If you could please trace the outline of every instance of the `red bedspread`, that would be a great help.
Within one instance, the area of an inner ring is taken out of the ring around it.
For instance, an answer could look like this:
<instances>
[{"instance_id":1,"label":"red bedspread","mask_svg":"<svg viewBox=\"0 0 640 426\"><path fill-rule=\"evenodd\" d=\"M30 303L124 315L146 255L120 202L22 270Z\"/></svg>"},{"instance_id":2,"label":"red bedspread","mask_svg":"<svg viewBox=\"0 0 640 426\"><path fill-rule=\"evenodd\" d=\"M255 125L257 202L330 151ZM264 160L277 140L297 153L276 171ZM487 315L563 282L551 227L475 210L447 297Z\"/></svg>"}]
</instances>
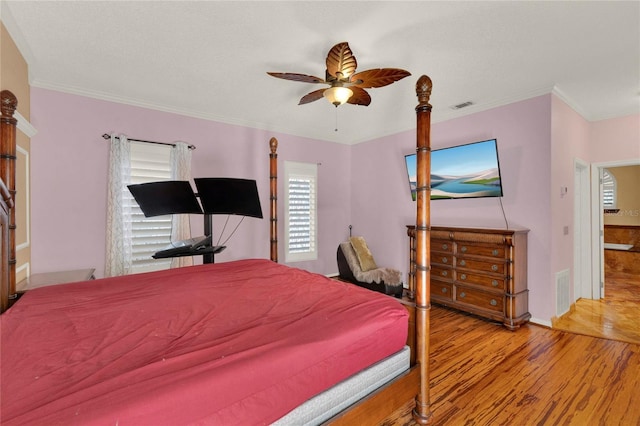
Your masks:
<instances>
[{"instance_id":1,"label":"red bedspread","mask_svg":"<svg viewBox=\"0 0 640 426\"><path fill-rule=\"evenodd\" d=\"M191 424L269 424L321 391L402 348L407 338L407 313L400 303L387 296L265 260L246 260L40 288L29 292L1 318L0 424L5 425L43 424L168 425Z\"/></svg>"}]
</instances>

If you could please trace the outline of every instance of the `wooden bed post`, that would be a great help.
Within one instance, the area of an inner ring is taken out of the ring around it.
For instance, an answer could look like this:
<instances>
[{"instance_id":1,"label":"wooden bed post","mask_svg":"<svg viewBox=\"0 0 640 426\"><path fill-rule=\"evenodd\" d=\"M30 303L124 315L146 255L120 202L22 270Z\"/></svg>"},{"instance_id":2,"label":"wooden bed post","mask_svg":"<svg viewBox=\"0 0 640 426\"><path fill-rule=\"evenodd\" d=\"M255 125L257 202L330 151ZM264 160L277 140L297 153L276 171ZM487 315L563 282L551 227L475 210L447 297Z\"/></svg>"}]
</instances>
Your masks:
<instances>
[{"instance_id":1,"label":"wooden bed post","mask_svg":"<svg viewBox=\"0 0 640 426\"><path fill-rule=\"evenodd\" d=\"M0 250L0 260L2 263L0 270L0 314L9 308L9 299L10 293L9 289L10 277L10 272L8 267L9 263L9 234L8 230L10 210L13 208L13 200L3 181L0 178L0 233L1 237Z\"/></svg>"},{"instance_id":2,"label":"wooden bed post","mask_svg":"<svg viewBox=\"0 0 640 426\"><path fill-rule=\"evenodd\" d=\"M432 80L424 74L418 80L416 87L416 92L419 102L416 108L417 122L417 182L416 241L416 252L415 256L416 266L416 293L415 297L416 311L416 355L420 370L420 387L413 413L414 420L421 424L428 424L431 420L429 389L429 348L430 326L430 192L431 149L430 144L430 123L432 107L429 103L432 87Z\"/></svg>"},{"instance_id":3,"label":"wooden bed post","mask_svg":"<svg viewBox=\"0 0 640 426\"><path fill-rule=\"evenodd\" d=\"M272 137L269 142L270 148L270 222L270 259L277 263L278 261L278 250L277 243L278 245L277 232L277 152L278 140L274 137Z\"/></svg>"},{"instance_id":4,"label":"wooden bed post","mask_svg":"<svg viewBox=\"0 0 640 426\"><path fill-rule=\"evenodd\" d=\"M13 93L7 90L3 90L0 94L0 108L1 112L0 125L0 177L4 182L11 198L11 200L15 200L16 191L15 186L16 138L16 131L17 119L13 116L17 107L17 99ZM9 274L8 293L2 295L3 305L10 299L16 299L16 275L15 230L16 226L15 217L15 209L10 207L8 217L8 237L9 241L8 254L9 261L8 266Z\"/></svg>"}]
</instances>

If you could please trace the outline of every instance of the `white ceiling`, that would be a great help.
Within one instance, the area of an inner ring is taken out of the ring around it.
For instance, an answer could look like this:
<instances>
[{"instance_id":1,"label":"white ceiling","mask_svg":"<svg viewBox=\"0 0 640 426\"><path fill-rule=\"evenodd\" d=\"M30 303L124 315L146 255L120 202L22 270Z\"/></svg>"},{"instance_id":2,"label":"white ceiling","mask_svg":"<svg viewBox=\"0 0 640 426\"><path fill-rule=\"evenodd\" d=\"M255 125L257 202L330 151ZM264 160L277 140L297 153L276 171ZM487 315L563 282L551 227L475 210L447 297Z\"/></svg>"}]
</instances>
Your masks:
<instances>
[{"instance_id":1,"label":"white ceiling","mask_svg":"<svg viewBox=\"0 0 640 426\"><path fill-rule=\"evenodd\" d=\"M441 121L554 91L589 121L640 113L640 1L546 1L542 2L330 1L22 1L2 0L1 18L28 62L31 85L213 120L349 144L415 128L415 82L424 73L433 79L433 122ZM299 98L321 86L268 77L267 71L304 73L324 78L326 53L334 44L347 40L358 61L358 71L384 67L403 68L413 75L384 88L370 89L371 106L344 105L337 109L323 99L299 107ZM450 107L468 101L475 104L457 112Z\"/></svg>"}]
</instances>

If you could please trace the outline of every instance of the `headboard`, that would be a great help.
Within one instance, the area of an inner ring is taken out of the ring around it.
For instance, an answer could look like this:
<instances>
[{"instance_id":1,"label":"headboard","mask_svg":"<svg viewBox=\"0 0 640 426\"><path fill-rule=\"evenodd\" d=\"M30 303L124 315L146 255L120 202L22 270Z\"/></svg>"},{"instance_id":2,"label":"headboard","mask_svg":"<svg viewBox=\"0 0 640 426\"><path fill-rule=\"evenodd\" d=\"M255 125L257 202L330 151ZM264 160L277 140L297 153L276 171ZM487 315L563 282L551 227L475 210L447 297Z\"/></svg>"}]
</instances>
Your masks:
<instances>
[{"instance_id":1,"label":"headboard","mask_svg":"<svg viewBox=\"0 0 640 426\"><path fill-rule=\"evenodd\" d=\"M3 90L0 94L0 183L0 193L2 200L0 207L0 220L2 247L2 264L0 268L0 286L2 294L0 296L0 312L4 312L16 297L16 270L15 223L15 211L14 207L15 193L16 134L17 119L13 117L17 107L17 99L14 94L7 90Z\"/></svg>"}]
</instances>

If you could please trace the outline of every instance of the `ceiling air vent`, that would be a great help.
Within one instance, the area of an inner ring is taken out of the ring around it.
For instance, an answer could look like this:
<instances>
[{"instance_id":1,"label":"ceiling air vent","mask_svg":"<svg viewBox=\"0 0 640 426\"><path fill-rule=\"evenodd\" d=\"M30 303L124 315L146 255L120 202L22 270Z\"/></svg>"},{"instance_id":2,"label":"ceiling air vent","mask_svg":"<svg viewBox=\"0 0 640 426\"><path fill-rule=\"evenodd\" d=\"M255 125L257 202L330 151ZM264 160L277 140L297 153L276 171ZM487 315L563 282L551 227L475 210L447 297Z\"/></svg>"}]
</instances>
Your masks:
<instances>
[{"instance_id":1,"label":"ceiling air vent","mask_svg":"<svg viewBox=\"0 0 640 426\"><path fill-rule=\"evenodd\" d=\"M458 110L463 108L468 107L474 104L472 101L467 101L462 103L449 107L454 110Z\"/></svg>"}]
</instances>

